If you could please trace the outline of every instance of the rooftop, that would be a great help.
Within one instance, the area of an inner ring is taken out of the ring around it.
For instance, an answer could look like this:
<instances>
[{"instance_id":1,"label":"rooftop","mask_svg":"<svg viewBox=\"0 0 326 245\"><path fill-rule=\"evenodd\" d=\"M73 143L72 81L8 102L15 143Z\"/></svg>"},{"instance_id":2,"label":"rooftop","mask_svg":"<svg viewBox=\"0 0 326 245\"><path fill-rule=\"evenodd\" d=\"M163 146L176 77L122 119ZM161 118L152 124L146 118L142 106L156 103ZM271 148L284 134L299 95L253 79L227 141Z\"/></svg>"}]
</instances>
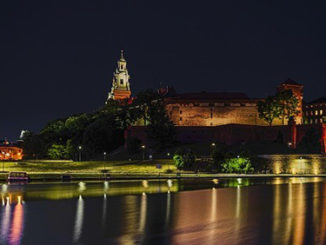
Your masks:
<instances>
[{"instance_id":1,"label":"rooftop","mask_svg":"<svg viewBox=\"0 0 326 245\"><path fill-rule=\"evenodd\" d=\"M281 85L287 85L285 84L292 85L302 85L300 84L294 80L290 78L287 79L287 80L281 83Z\"/></svg>"},{"instance_id":2,"label":"rooftop","mask_svg":"<svg viewBox=\"0 0 326 245\"><path fill-rule=\"evenodd\" d=\"M174 96L167 99L171 101L185 100L190 101L190 100L201 101L213 101L211 100L218 101L225 101L229 100L230 101L234 101L251 100L247 95L243 93L233 92L201 92L197 93L187 93L177 94Z\"/></svg>"}]
</instances>

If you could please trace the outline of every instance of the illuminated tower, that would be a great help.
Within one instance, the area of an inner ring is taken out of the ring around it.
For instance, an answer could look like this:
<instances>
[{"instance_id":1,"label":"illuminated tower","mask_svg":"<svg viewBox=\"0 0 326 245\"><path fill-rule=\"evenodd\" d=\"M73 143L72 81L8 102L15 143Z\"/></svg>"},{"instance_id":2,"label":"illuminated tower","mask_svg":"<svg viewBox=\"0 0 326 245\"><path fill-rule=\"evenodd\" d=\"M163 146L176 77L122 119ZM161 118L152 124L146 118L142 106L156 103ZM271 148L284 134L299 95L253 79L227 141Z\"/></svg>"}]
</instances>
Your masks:
<instances>
[{"instance_id":1,"label":"illuminated tower","mask_svg":"<svg viewBox=\"0 0 326 245\"><path fill-rule=\"evenodd\" d=\"M112 85L111 92L109 92L108 99L119 100L127 99L130 98L131 94L130 85L129 81L130 77L128 73L127 67L127 63L123 55L123 50L121 50L121 56L117 63L117 67L113 75Z\"/></svg>"}]
</instances>

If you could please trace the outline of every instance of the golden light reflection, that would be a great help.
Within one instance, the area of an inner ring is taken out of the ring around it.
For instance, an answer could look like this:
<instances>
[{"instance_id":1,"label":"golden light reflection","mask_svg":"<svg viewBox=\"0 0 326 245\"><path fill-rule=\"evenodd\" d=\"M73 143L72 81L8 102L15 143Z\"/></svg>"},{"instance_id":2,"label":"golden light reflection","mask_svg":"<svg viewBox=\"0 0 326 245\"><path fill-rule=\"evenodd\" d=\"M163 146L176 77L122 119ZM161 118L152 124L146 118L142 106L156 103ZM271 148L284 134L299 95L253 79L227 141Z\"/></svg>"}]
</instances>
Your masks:
<instances>
[{"instance_id":1,"label":"golden light reflection","mask_svg":"<svg viewBox=\"0 0 326 245\"><path fill-rule=\"evenodd\" d=\"M22 238L24 221L24 207L21 203L17 203L15 206L13 213L13 217L9 239L10 240L10 244L13 245L20 244L21 238Z\"/></svg>"},{"instance_id":2,"label":"golden light reflection","mask_svg":"<svg viewBox=\"0 0 326 245\"><path fill-rule=\"evenodd\" d=\"M288 217L294 214L293 213L292 192L293 187L290 183L288 186L287 207L286 205L286 213L287 217ZM289 244L290 239L292 231L291 233L292 226L292 220L293 219L287 218L285 224L285 244Z\"/></svg>"},{"instance_id":3,"label":"golden light reflection","mask_svg":"<svg viewBox=\"0 0 326 245\"><path fill-rule=\"evenodd\" d=\"M165 223L166 227L169 225L170 221L171 205L171 193L169 192L167 192L167 197L166 212L166 216Z\"/></svg>"},{"instance_id":4,"label":"golden light reflection","mask_svg":"<svg viewBox=\"0 0 326 245\"><path fill-rule=\"evenodd\" d=\"M83 220L84 214L84 201L81 195L80 195L78 199L77 204L75 220L74 231L73 235L73 239L74 243L78 242L82 233Z\"/></svg>"},{"instance_id":5,"label":"golden light reflection","mask_svg":"<svg viewBox=\"0 0 326 245\"><path fill-rule=\"evenodd\" d=\"M325 244L326 240L326 201L324 197L322 200L322 206L323 206L321 210L322 210L321 214L318 215L321 215L321 219L322 219L320 227L320 233L321 231L320 240L320 244ZM324 181L323 188L323 197L325 194L326 188L326 184Z\"/></svg>"},{"instance_id":6,"label":"golden light reflection","mask_svg":"<svg viewBox=\"0 0 326 245\"><path fill-rule=\"evenodd\" d=\"M140 211L139 226L139 232L144 232L145 224L146 224L147 208L147 196L144 192L143 195L141 197Z\"/></svg>"},{"instance_id":7,"label":"golden light reflection","mask_svg":"<svg viewBox=\"0 0 326 245\"><path fill-rule=\"evenodd\" d=\"M293 244L304 244L303 242L305 226L305 207L304 203L305 199L305 189L304 185L299 185L296 197L297 205L296 213L295 215L294 230L293 234L294 234L293 240Z\"/></svg>"},{"instance_id":8,"label":"golden light reflection","mask_svg":"<svg viewBox=\"0 0 326 245\"><path fill-rule=\"evenodd\" d=\"M217 219L217 192L216 188L212 188L211 195L211 203L210 220L210 226L211 226L209 230L208 236L210 237L209 240L214 242L211 243L213 244L215 243L214 240L216 232L217 232L215 228L215 223Z\"/></svg>"},{"instance_id":9,"label":"golden light reflection","mask_svg":"<svg viewBox=\"0 0 326 245\"><path fill-rule=\"evenodd\" d=\"M274 197L273 214L273 234L278 234L280 229L280 220L282 215L281 212L281 188L282 186L278 184L277 183L274 187ZM275 241L274 242L275 244Z\"/></svg>"}]
</instances>

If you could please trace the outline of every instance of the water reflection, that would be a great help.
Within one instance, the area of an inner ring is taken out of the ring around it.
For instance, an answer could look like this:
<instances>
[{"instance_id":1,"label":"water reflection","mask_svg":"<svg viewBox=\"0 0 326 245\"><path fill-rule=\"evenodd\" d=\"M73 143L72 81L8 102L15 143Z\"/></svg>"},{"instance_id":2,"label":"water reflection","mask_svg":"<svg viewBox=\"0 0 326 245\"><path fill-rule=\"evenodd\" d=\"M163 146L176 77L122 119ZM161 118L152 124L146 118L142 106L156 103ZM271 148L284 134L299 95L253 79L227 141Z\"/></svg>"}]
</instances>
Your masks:
<instances>
[{"instance_id":1,"label":"water reflection","mask_svg":"<svg viewBox=\"0 0 326 245\"><path fill-rule=\"evenodd\" d=\"M73 237L73 242L76 243L79 241L82 231L83 222L84 212L84 201L81 195L80 195L77 202L77 206L76 211L74 228Z\"/></svg>"},{"instance_id":2,"label":"water reflection","mask_svg":"<svg viewBox=\"0 0 326 245\"><path fill-rule=\"evenodd\" d=\"M23 235L24 227L24 212L25 206L22 201L20 196L18 196L17 201L14 205L10 203L10 198L9 196L5 198L7 201L3 207L2 205L1 222L1 230L0 234L1 234L0 240L1 244L8 244L13 245L20 244Z\"/></svg>"},{"instance_id":3,"label":"water reflection","mask_svg":"<svg viewBox=\"0 0 326 245\"><path fill-rule=\"evenodd\" d=\"M66 244L71 242L81 244L218 244L324 244L326 240L326 185L324 179L315 177L310 179L304 178L280 178L259 180L237 179L220 179L216 181L210 178L200 184L206 188L189 191L179 192L173 191L176 185L185 190L192 189L198 184L194 181L160 181L161 191L167 191L153 195L151 191L158 190L156 182L147 181L147 188L143 187L143 182L139 181L135 183L140 193L116 196L111 194L116 185L110 182L103 182L95 184L87 183L87 188L81 192L76 182L71 184L71 189L80 195L75 199L61 199L54 201L47 199L34 198L36 190L26 187L8 186L7 192L2 195L3 205L0 211L0 244L18 244L31 243L36 236L40 239L37 244L47 244L47 237L55 237L56 244ZM59 224L63 231L70 231L69 241L65 240L63 233L57 232L56 219L65 221ZM30 200L26 204L22 203L26 198ZM59 191L53 185L51 190ZM235 188L223 188L230 185ZM264 184L250 186L254 183Z\"/></svg>"},{"instance_id":4,"label":"water reflection","mask_svg":"<svg viewBox=\"0 0 326 245\"><path fill-rule=\"evenodd\" d=\"M10 221L11 211L11 207L9 203L8 203L4 205L6 206L2 208L4 209L2 211L1 228L1 244L5 244L6 242L8 232L9 234Z\"/></svg>"}]
</instances>

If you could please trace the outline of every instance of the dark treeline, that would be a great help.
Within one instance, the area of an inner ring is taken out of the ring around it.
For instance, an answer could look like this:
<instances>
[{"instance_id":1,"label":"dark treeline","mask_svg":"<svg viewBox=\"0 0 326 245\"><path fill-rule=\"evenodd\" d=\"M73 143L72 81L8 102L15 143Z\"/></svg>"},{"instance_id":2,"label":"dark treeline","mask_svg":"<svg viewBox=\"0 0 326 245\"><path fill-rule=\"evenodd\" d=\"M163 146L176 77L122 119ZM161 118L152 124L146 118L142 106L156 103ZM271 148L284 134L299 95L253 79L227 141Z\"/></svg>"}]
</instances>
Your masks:
<instances>
[{"instance_id":1,"label":"dark treeline","mask_svg":"<svg viewBox=\"0 0 326 245\"><path fill-rule=\"evenodd\" d=\"M147 90L139 93L132 103L128 103L128 101L119 101L109 100L105 106L93 113L83 113L52 121L47 124L39 133L27 132L24 135L24 154L26 158L34 158L38 159L42 158L59 159L77 159L80 150L83 152L83 156L89 159L95 159L103 155L104 151L108 153L118 148L124 144L124 131L131 125L138 121L146 122L147 130L147 135L153 142L154 150L159 151L171 145L175 139L175 135L173 123L169 119L166 113L163 99L159 94L152 90ZM127 142L130 147L130 151L135 153L139 150L141 143L139 139L130 139L131 142Z\"/></svg>"}]
</instances>

